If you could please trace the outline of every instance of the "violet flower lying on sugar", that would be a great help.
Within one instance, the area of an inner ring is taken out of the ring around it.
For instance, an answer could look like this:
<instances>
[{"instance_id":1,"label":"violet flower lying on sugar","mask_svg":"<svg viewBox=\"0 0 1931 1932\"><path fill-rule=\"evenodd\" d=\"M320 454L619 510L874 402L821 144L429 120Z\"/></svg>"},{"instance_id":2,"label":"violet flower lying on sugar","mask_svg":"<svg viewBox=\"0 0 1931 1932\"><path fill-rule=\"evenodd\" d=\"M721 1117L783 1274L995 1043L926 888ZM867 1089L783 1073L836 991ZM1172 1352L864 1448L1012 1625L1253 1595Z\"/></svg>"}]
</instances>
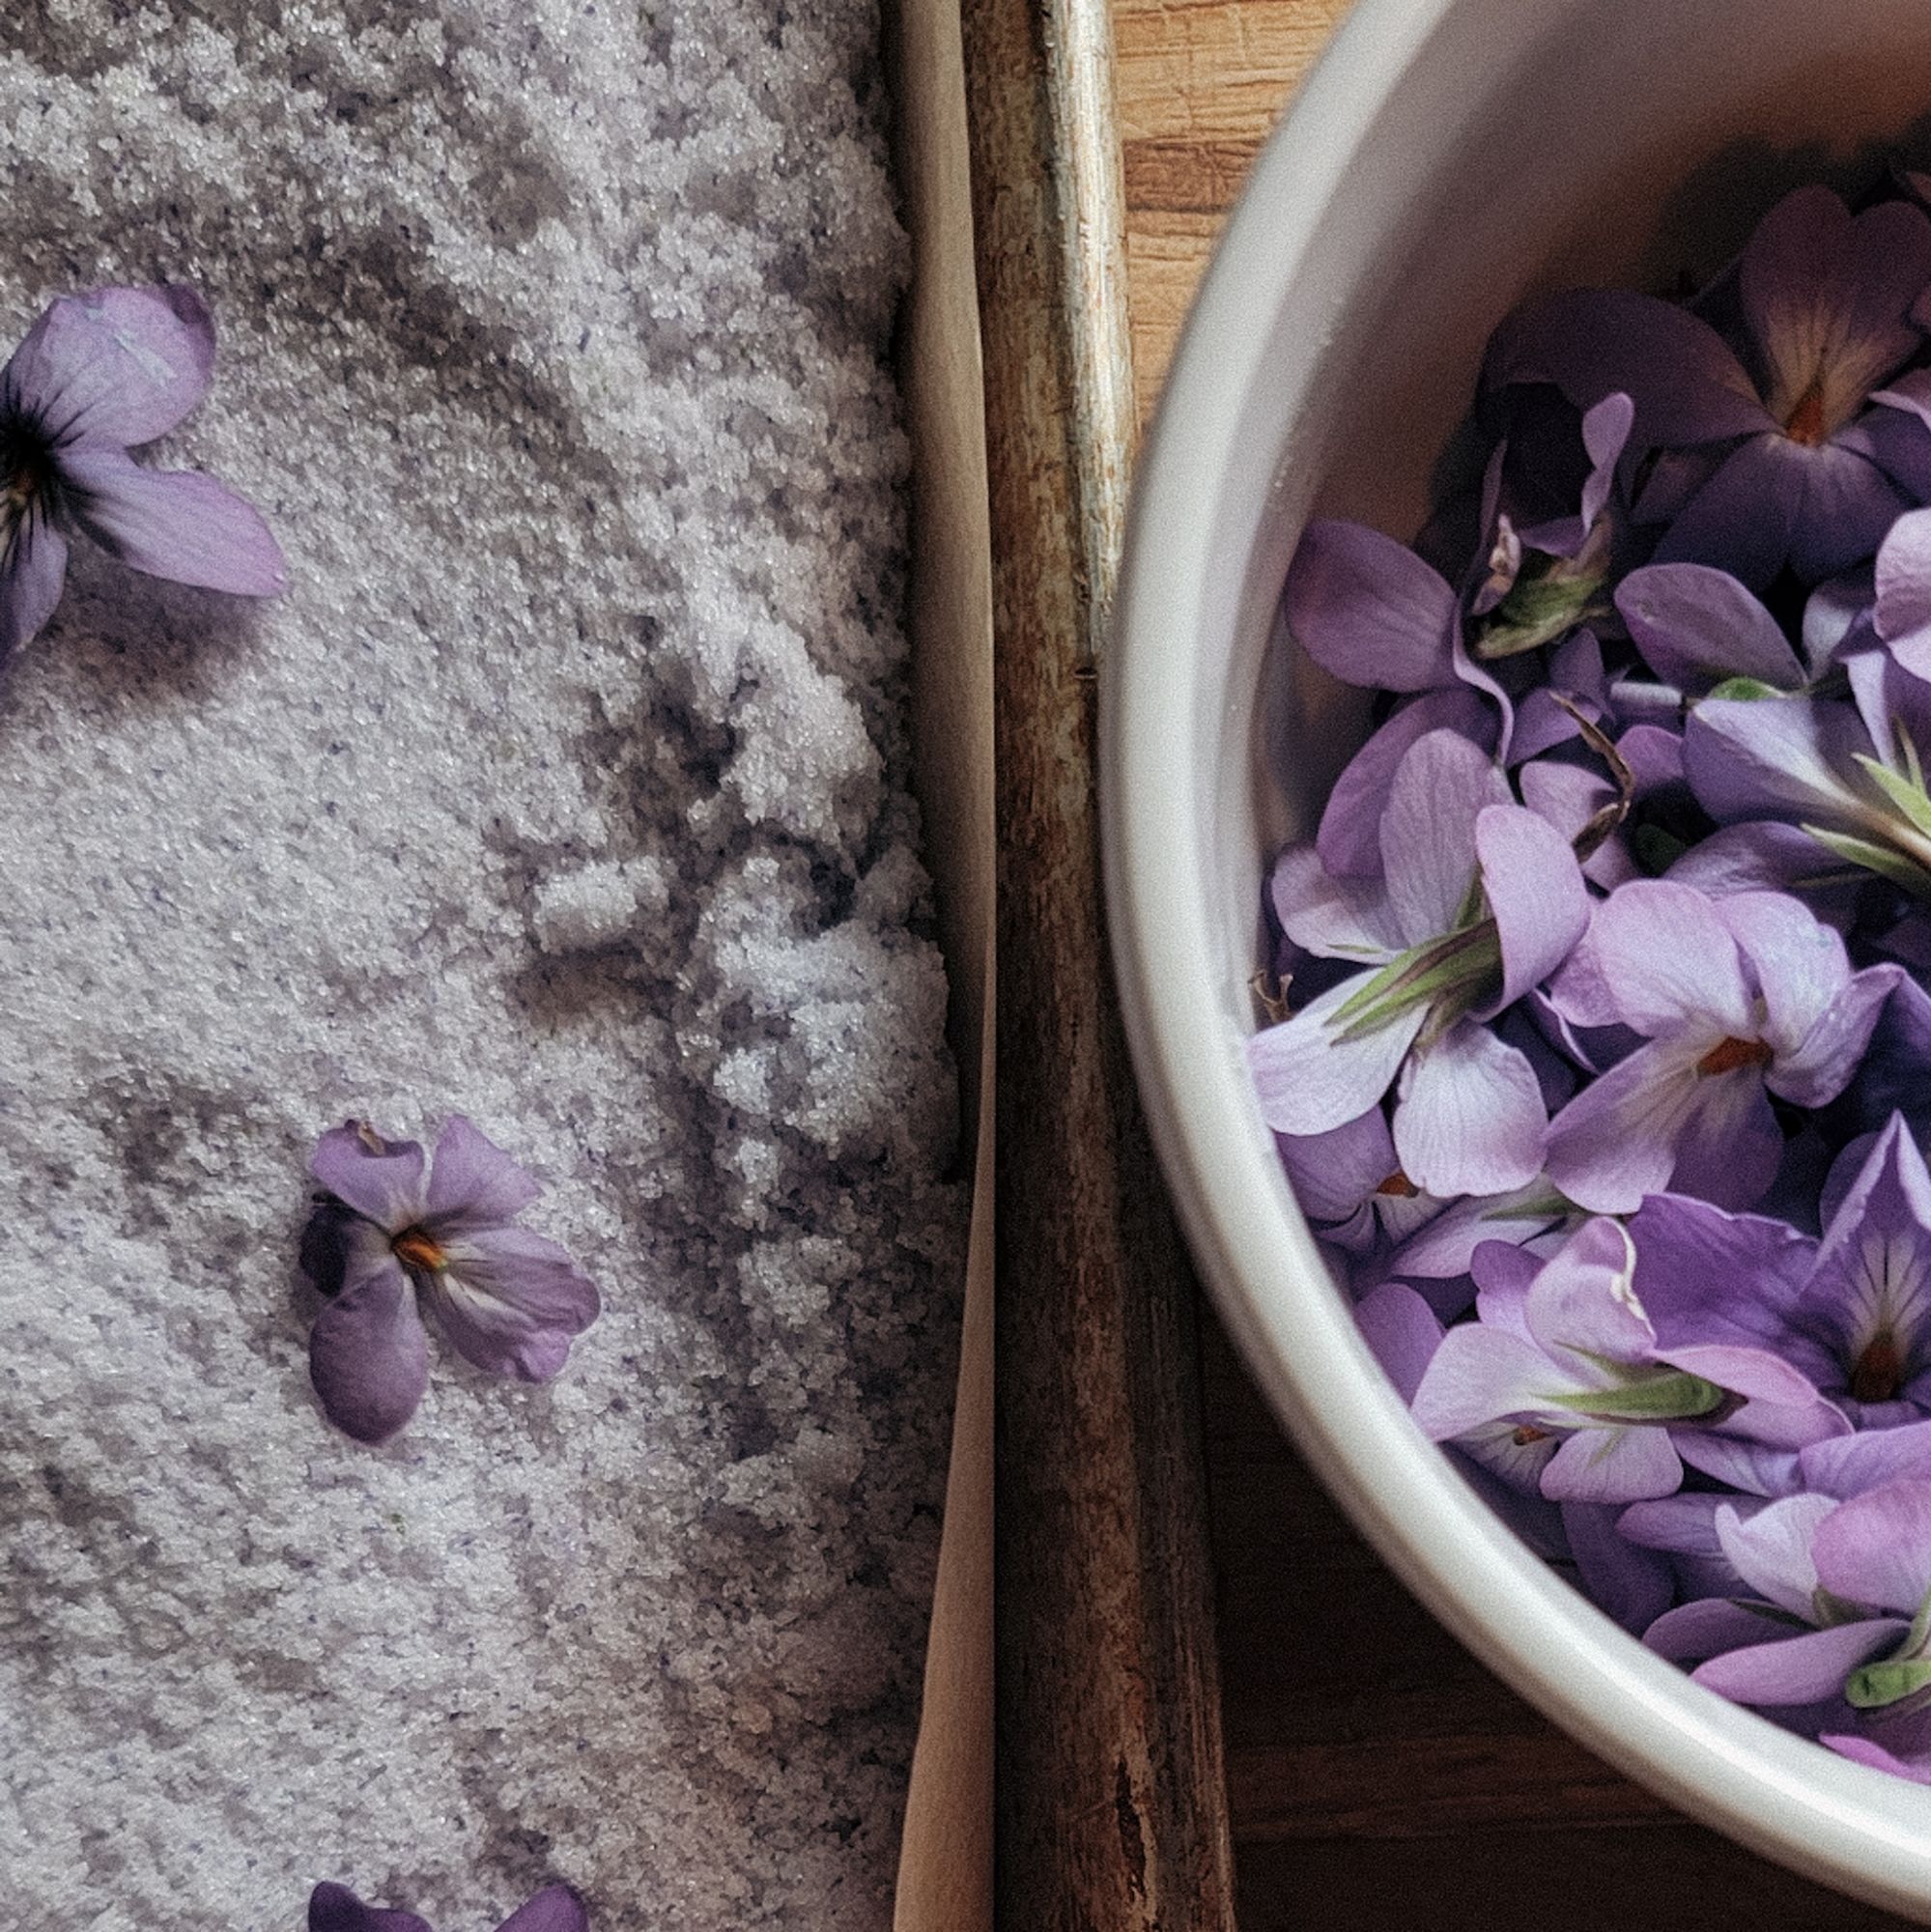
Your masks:
<instances>
[{"instance_id":1,"label":"violet flower lying on sugar","mask_svg":"<svg viewBox=\"0 0 1931 1932\"><path fill-rule=\"evenodd\" d=\"M334 1883L322 1883L313 1889L308 1907L308 1932L433 1932L426 1920L412 1912L367 1906L349 1889ZM497 1932L588 1932L589 1918L581 1898L569 1887L558 1884L544 1888L501 1923Z\"/></svg>"},{"instance_id":2,"label":"violet flower lying on sugar","mask_svg":"<svg viewBox=\"0 0 1931 1932\"><path fill-rule=\"evenodd\" d=\"M302 1240L301 1264L318 1291L330 1298L310 1331L310 1376L328 1419L361 1442L382 1442L406 1425L427 1388L429 1353L419 1304L428 1303L448 1342L474 1367L532 1383L552 1378L565 1366L572 1339L598 1319L599 1293L557 1244L515 1224L517 1216L542 1195L540 1185L464 1117L452 1116L437 1144L432 1163L415 1142L389 1142L357 1121L322 1136L311 1168L326 1193L319 1198Z\"/></svg>"},{"instance_id":3,"label":"violet flower lying on sugar","mask_svg":"<svg viewBox=\"0 0 1931 1932\"><path fill-rule=\"evenodd\" d=\"M35 636L52 614L64 586L71 535L81 532L131 568L170 581L246 596L271 596L287 587L282 552L257 511L216 480L198 471L157 471L139 467L127 452L167 433L196 408L210 387L214 349L213 323L199 296L183 285L105 289L57 299L45 310L0 373L0 467L7 488L0 504L0 660Z\"/></svg>"},{"instance_id":4,"label":"violet flower lying on sugar","mask_svg":"<svg viewBox=\"0 0 1931 1932\"><path fill-rule=\"evenodd\" d=\"M1619 290L1540 298L1496 331L1462 462L1416 549L1354 524L1311 523L1283 593L1286 629L1326 671L1380 692L1372 731L1330 792L1314 839L1278 855L1265 906L1287 1000L1246 1044L1261 1117L1366 1338L1421 1426L1532 1549L1701 1684L1871 1767L1931 1783L1931 218L1892 182L1856 211L1821 187L1786 196L1712 285L1685 303Z\"/></svg>"}]
</instances>

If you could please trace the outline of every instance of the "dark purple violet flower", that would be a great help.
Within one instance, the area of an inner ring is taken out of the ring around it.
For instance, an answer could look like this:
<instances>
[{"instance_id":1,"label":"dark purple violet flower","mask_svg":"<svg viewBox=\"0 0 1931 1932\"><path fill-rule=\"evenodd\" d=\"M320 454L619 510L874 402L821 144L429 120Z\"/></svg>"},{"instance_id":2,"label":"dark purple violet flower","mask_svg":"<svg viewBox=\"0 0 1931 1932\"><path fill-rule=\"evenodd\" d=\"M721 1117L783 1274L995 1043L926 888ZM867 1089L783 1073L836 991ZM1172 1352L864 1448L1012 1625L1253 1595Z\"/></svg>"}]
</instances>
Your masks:
<instances>
[{"instance_id":1,"label":"dark purple violet flower","mask_svg":"<svg viewBox=\"0 0 1931 1932\"><path fill-rule=\"evenodd\" d=\"M1783 1157L1784 1137L1769 1102L1772 1093L1803 1107L1823 1106L1848 1086L1900 969L1882 965L1853 975L1841 938L1792 897L1748 892L1715 900L1671 880L1641 880L1624 886L1596 907L1587 935L1550 988L1552 1003L1579 1027L1625 1024L1648 1041L1578 1094L1549 1125L1547 1153L1548 1178L1568 1197L1601 1213L1633 1211L1648 1194L1669 1189L1735 1208L1748 1208L1770 1188Z\"/></svg>"},{"instance_id":2,"label":"dark purple violet flower","mask_svg":"<svg viewBox=\"0 0 1931 1932\"><path fill-rule=\"evenodd\" d=\"M1617 470L1628 443L1634 410L1628 395L1604 396L1552 442L1535 411L1519 411L1518 423L1491 456L1481 504L1486 562L1468 601L1472 655L1483 664L1514 658L1556 641L1590 620L1609 614L1606 589L1616 546L1617 519L1611 511ZM1578 438L1584 469L1578 478L1570 465L1549 462L1565 441ZM1559 467L1569 489L1553 502L1548 493Z\"/></svg>"},{"instance_id":3,"label":"dark purple violet flower","mask_svg":"<svg viewBox=\"0 0 1931 1932\"><path fill-rule=\"evenodd\" d=\"M1703 1202L1653 1194L1629 1225L1640 1258L1636 1285L1667 1334L1772 1348L1861 1430L1919 1422L1931 1409L1931 1175L1901 1116L1893 1115L1882 1132L1847 1154L1848 1174L1826 1186L1828 1224L1820 1242L1802 1236L1781 1221L1726 1213Z\"/></svg>"},{"instance_id":4,"label":"dark purple violet flower","mask_svg":"<svg viewBox=\"0 0 1931 1932\"><path fill-rule=\"evenodd\" d=\"M599 1293L558 1245L515 1224L543 1190L525 1172L463 1116L451 1116L437 1145L432 1166L416 1142L388 1142L356 1121L322 1136L311 1169L327 1193L318 1203L303 1240L302 1265L328 1301L311 1330L311 1378L328 1419L359 1441L381 1443L407 1424L428 1385L427 1344L418 1303L429 1302L449 1344L480 1370L532 1383L549 1379L563 1368L572 1339L597 1320Z\"/></svg>"},{"instance_id":5,"label":"dark purple violet flower","mask_svg":"<svg viewBox=\"0 0 1931 1932\"><path fill-rule=\"evenodd\" d=\"M164 435L195 408L209 389L214 348L213 324L198 294L180 284L149 288L107 288L58 299L39 319L0 375L0 659L36 635L54 611L64 585L70 535L80 532L136 570L172 581L250 597L275 595L287 586L283 555L257 511L215 480L198 471L155 471L136 465L127 451Z\"/></svg>"},{"instance_id":6,"label":"dark purple violet flower","mask_svg":"<svg viewBox=\"0 0 1931 1932\"><path fill-rule=\"evenodd\" d=\"M1349 684L1408 695L1451 688L1459 681L1481 682L1462 646L1460 603L1455 588L1407 546L1367 526L1336 520L1316 520L1305 528L1295 552L1283 592L1283 612L1292 636L1324 670Z\"/></svg>"},{"instance_id":7,"label":"dark purple violet flower","mask_svg":"<svg viewBox=\"0 0 1931 1932\"><path fill-rule=\"evenodd\" d=\"M1730 679L1744 677L1783 693L1803 689L1810 677L1775 617L1746 586L1729 573L1697 562L1653 563L1630 573L1617 586L1613 598L1636 649L1659 679L1681 697L1701 697Z\"/></svg>"},{"instance_id":8,"label":"dark purple violet flower","mask_svg":"<svg viewBox=\"0 0 1931 1932\"><path fill-rule=\"evenodd\" d=\"M1489 756L1453 731L1435 730L1419 739L1402 757L1378 821L1384 874L1378 881L1335 880L1311 848L1291 848L1278 863L1272 888L1276 913L1289 938L1315 955L1363 961L1371 969L1340 982L1249 1042L1249 1062L1264 1116L1278 1134L1324 1135L1366 1115L1399 1080L1392 1136L1402 1170L1416 1188L1438 1197L1502 1193L1524 1185L1539 1174L1547 1110L1534 1065L1485 1025L1558 966L1587 923L1588 900L1571 847L1548 822L1515 803L1506 779Z\"/></svg>"},{"instance_id":9,"label":"dark purple violet flower","mask_svg":"<svg viewBox=\"0 0 1931 1932\"><path fill-rule=\"evenodd\" d=\"M1884 532L1911 500L1879 464L1866 428L1872 393L1906 362L1921 339L1912 307L1931 280L1931 221L1905 201L1884 202L1854 215L1829 188L1808 185L1785 197L1760 222L1738 265L1738 293L1747 353L1743 360L1706 321L1673 304L1629 291L1575 290L1532 303L1504 324L1491 347L1488 384L1552 382L1580 409L1622 391L1634 403L1633 444L1644 450L1673 451L1730 443L1682 503L1655 554L1659 562L1689 560L1718 565L1753 585L1765 585L1786 565L1814 582L1871 555Z\"/></svg>"},{"instance_id":10,"label":"dark purple violet flower","mask_svg":"<svg viewBox=\"0 0 1931 1932\"><path fill-rule=\"evenodd\" d=\"M426 1921L412 1912L367 1906L349 1889L331 1882L318 1885L310 1896L307 1932L432 1932ZM501 1923L497 1932L588 1932L588 1916L581 1898L571 1888L557 1883L544 1888Z\"/></svg>"}]
</instances>

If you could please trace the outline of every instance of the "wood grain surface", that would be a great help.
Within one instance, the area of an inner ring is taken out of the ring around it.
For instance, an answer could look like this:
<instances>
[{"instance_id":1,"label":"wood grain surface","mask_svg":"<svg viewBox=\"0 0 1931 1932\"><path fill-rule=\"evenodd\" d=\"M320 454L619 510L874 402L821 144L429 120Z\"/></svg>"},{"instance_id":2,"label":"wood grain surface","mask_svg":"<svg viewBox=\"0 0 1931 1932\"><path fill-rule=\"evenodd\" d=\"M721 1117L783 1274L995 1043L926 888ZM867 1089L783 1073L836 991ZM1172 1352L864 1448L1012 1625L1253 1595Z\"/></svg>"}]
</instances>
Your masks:
<instances>
[{"instance_id":1,"label":"wood grain surface","mask_svg":"<svg viewBox=\"0 0 1931 1932\"><path fill-rule=\"evenodd\" d=\"M1209 1316L1203 1324L1204 1402L1230 1804L1241 1932L1434 1932L1531 1924L1557 1932L1874 1932L1905 1922L1814 1887L1679 1817L1553 1729L1451 1640L1359 1539L1289 1446ZM1242 176L1307 67L1348 8L1339 0L1113 0L1125 188L1129 311L1139 408L1150 413L1190 298Z\"/></svg>"},{"instance_id":2,"label":"wood grain surface","mask_svg":"<svg viewBox=\"0 0 1931 1932\"><path fill-rule=\"evenodd\" d=\"M1232 1932L1232 1904L1196 1385L1194 1292L1140 1122L1104 957L1093 786L1094 655L1117 549L1117 505L1133 427L1127 395L1073 349L1069 322L1080 305L1120 299L1117 241L1118 159L1107 143L1069 168L1067 115L1104 113L1105 76L1079 70L1108 39L1100 0L965 0L962 24L986 405L986 453L992 536L997 892L995 1244L997 1326L996 1922L1008 1932Z\"/></svg>"}]
</instances>

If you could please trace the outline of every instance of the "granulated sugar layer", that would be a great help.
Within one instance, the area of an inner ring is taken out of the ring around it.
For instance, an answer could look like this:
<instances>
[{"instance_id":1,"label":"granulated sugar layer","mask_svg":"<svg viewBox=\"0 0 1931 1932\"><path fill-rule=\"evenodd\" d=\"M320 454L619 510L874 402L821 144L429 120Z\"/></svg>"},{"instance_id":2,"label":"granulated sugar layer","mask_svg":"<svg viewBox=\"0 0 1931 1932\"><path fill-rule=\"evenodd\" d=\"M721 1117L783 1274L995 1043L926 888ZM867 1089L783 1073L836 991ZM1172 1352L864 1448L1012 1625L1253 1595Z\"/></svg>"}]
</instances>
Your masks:
<instances>
[{"instance_id":1,"label":"granulated sugar layer","mask_svg":"<svg viewBox=\"0 0 1931 1932\"><path fill-rule=\"evenodd\" d=\"M0 11L0 325L14 341L49 296L108 281L191 280L222 328L213 396L151 460L212 469L262 506L288 551L295 587L270 608L173 588L80 554L63 611L0 679L0 1861L7 1932L294 1931L318 1879L421 1911L443 1932L485 1932L550 1876L583 1889L597 1928L883 1927L936 1535L962 1220L947 1173L954 1103L899 720L902 440L882 363L900 280L869 0L312 2L29 0ZM401 1438L370 1451L329 1431L310 1396L296 1254L315 1134L351 1114L418 1138L464 1111L550 1184L529 1223L567 1243L602 1286L608 1311L549 1387L495 1382L439 1350L427 1401Z\"/></svg>"}]
</instances>

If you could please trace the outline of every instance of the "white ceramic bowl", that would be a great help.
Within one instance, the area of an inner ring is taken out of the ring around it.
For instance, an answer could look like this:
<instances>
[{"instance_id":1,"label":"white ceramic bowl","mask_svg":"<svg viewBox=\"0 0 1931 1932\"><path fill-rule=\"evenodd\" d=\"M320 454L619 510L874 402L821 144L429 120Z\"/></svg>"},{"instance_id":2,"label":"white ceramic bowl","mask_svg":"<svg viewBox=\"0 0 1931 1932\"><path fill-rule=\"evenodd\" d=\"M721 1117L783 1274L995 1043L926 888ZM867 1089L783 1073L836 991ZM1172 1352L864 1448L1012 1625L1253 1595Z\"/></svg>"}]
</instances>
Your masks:
<instances>
[{"instance_id":1,"label":"white ceramic bowl","mask_svg":"<svg viewBox=\"0 0 1931 1932\"><path fill-rule=\"evenodd\" d=\"M1308 1458L1405 1581L1487 1662L1594 1750L1702 1820L1816 1878L1931 1924L1931 1792L1839 1759L1707 1692L1621 1632L1516 1542L1420 1435L1356 1334L1289 1191L1243 1073L1264 867L1284 838L1297 835L1360 729L1362 704L1270 639L1286 564L1312 507L1411 534L1423 517L1430 466L1468 401L1487 332L1525 291L1597 280L1648 284L1685 259L1710 264L1783 188L1805 179L1867 180L1874 142L1925 161L1931 93L1931 3L1909 0L1361 0L1259 162L1194 308L1139 475L1103 725L1104 824L1115 958L1139 1075L1163 1164L1204 1274L1264 1387Z\"/></svg>"}]
</instances>

